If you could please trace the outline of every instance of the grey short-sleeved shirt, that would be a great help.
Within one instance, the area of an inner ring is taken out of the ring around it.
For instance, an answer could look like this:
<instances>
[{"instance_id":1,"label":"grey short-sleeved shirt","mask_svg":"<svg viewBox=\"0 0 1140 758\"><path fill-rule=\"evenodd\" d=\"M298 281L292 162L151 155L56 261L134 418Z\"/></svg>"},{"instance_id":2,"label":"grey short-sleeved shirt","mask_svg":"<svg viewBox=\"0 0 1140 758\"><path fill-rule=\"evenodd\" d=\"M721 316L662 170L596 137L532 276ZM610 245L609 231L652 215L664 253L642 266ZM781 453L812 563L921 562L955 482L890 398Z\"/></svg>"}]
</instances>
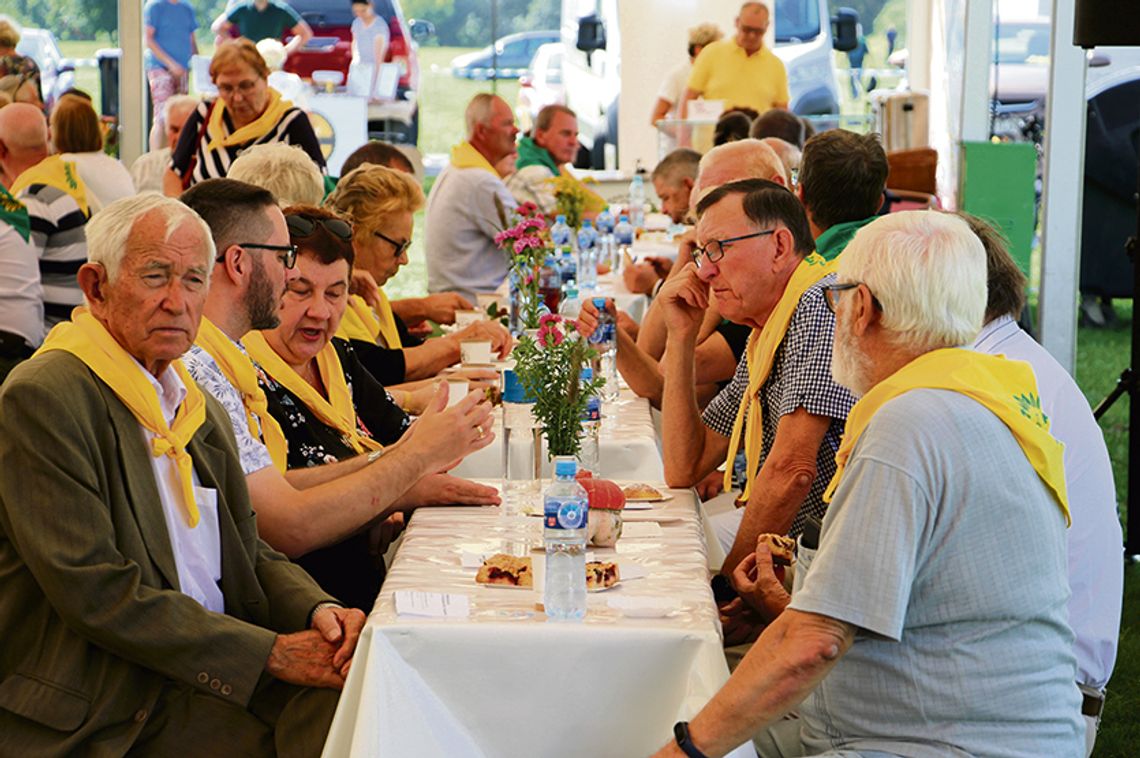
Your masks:
<instances>
[{"instance_id":1,"label":"grey short-sleeved shirt","mask_svg":"<svg viewBox=\"0 0 1140 758\"><path fill-rule=\"evenodd\" d=\"M860 628L853 646L801 707L802 740L814 753L831 749L880 750L903 756L1083 756L1084 725L1080 720L1071 632L1065 621L1068 592L1064 516L1009 431L994 414L966 396L949 391L920 389L899 396L881 407L858 441L824 521L820 547L789 607L842 620Z\"/></svg>"},{"instance_id":2,"label":"grey short-sleeved shirt","mask_svg":"<svg viewBox=\"0 0 1140 758\"><path fill-rule=\"evenodd\" d=\"M856 400L849 391L835 382L830 371L835 318L824 301L824 288L836 280L832 273L805 292L793 315L784 339L776 353L771 372L759 391L763 420L762 446L759 466L763 464L774 443L780 418L802 407L812 415L831 417L832 421L819 448L816 461L817 475L809 493L794 520L790 532L794 537L802 531L805 518L810 515L821 518L826 508L821 497L835 472L834 456L839 446L846 417ZM725 437L731 437L733 426L749 381L746 353L740 361L732 381L707 406L702 417L704 424L713 431Z\"/></svg>"}]
</instances>

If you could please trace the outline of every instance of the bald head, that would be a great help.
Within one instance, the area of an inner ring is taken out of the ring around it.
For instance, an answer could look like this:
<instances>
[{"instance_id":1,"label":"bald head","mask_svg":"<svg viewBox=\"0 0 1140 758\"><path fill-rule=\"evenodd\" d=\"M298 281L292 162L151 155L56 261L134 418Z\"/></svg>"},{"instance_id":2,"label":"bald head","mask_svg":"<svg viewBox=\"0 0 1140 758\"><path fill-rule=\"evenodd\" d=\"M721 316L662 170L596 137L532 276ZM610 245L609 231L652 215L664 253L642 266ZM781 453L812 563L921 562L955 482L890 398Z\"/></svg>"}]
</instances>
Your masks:
<instances>
[{"instance_id":1,"label":"bald head","mask_svg":"<svg viewBox=\"0 0 1140 758\"><path fill-rule=\"evenodd\" d=\"M48 129L46 119L42 111L32 105L24 103L13 103L0 109L0 171L3 175L3 182L6 187L10 187L20 173L44 159L48 154Z\"/></svg>"},{"instance_id":2,"label":"bald head","mask_svg":"<svg viewBox=\"0 0 1140 758\"><path fill-rule=\"evenodd\" d=\"M788 178L780 158L771 147L759 140L745 139L717 146L704 155L700 162L698 180L699 194L703 195L716 187L734 181L746 179L763 179L787 186Z\"/></svg>"},{"instance_id":3,"label":"bald head","mask_svg":"<svg viewBox=\"0 0 1140 758\"><path fill-rule=\"evenodd\" d=\"M778 137L766 137L760 141L769 146L776 153L784 167L786 175L790 178L798 171L802 157L801 151L794 145Z\"/></svg>"}]
</instances>

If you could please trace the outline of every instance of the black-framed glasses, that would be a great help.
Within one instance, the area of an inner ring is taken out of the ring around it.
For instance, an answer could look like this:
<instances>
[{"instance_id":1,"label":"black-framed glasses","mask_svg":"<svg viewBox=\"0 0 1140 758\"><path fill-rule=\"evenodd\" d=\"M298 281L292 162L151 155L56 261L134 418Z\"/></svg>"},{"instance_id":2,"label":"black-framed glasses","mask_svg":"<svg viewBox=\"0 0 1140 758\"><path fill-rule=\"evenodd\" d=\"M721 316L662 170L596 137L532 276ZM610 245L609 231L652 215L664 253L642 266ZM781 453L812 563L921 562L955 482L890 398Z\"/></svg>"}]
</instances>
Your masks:
<instances>
[{"instance_id":1,"label":"black-framed glasses","mask_svg":"<svg viewBox=\"0 0 1140 758\"><path fill-rule=\"evenodd\" d=\"M833 314L837 312L839 301L839 293L856 288L865 283L859 282L849 282L847 283L829 285L824 288L825 302ZM881 304L872 292L872 302L875 308L882 310Z\"/></svg>"},{"instance_id":2,"label":"black-framed glasses","mask_svg":"<svg viewBox=\"0 0 1140 758\"><path fill-rule=\"evenodd\" d=\"M379 231L374 231L373 234L377 237L391 244L395 249L395 256L397 259L401 257L405 251L409 248L412 242L410 239L401 242L391 238Z\"/></svg>"},{"instance_id":3,"label":"black-framed glasses","mask_svg":"<svg viewBox=\"0 0 1140 758\"><path fill-rule=\"evenodd\" d=\"M291 237L303 238L311 236L316 230L320 226L337 238L345 242L351 242L353 234L352 227L348 222L338 218L314 218L300 214L286 215L287 227Z\"/></svg>"},{"instance_id":4,"label":"black-framed glasses","mask_svg":"<svg viewBox=\"0 0 1140 758\"><path fill-rule=\"evenodd\" d=\"M693 259L699 269L702 257L710 263L716 263L724 257L727 247L734 243L745 240L773 234L777 230L772 229L720 240L714 239L709 241L703 246L696 247L693 253Z\"/></svg>"},{"instance_id":5,"label":"black-framed glasses","mask_svg":"<svg viewBox=\"0 0 1140 758\"><path fill-rule=\"evenodd\" d=\"M267 250L278 253L276 256L286 270L293 269L295 265L298 252L297 246L292 244L286 245L274 245L250 242L233 243L243 248ZM224 253L216 257L216 262L222 262L226 259Z\"/></svg>"}]
</instances>

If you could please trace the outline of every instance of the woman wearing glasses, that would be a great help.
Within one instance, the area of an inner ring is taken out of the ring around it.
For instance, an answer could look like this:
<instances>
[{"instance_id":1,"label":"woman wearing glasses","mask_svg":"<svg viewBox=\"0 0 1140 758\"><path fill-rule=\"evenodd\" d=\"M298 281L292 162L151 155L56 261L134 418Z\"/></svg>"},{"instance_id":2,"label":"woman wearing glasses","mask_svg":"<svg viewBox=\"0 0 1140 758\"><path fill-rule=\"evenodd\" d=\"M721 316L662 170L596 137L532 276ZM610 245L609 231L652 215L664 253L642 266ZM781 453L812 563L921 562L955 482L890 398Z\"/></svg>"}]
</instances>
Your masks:
<instances>
[{"instance_id":1,"label":"woman wearing glasses","mask_svg":"<svg viewBox=\"0 0 1140 758\"><path fill-rule=\"evenodd\" d=\"M367 369L387 387L429 378L460 360L460 340L488 339L502 357L512 347L509 335L501 325L490 321L479 321L449 335L424 341L411 335L398 310L420 320L429 319L442 323L454 322L458 298L451 294L431 295L425 298L391 304L381 288L377 307L373 309L358 295L351 296L338 336L350 340ZM408 260L407 251L412 239L413 214L425 204L422 190L408 174L381 166L365 164L342 177L333 193L326 200L326 204L353 222L353 245L357 267L371 275L378 286L383 287ZM483 372L468 378L489 379L494 377ZM416 384L400 389L417 389Z\"/></svg>"},{"instance_id":2,"label":"woman wearing glasses","mask_svg":"<svg viewBox=\"0 0 1140 758\"><path fill-rule=\"evenodd\" d=\"M220 44L211 61L210 74L219 94L215 100L202 103L186 122L172 154L171 167L164 180L164 192L177 196L185 188L204 179L225 177L233 161L247 148L256 144L282 142L300 146L323 171L326 162L307 116L268 85L269 69L253 43L246 39L237 39Z\"/></svg>"},{"instance_id":3,"label":"woman wearing glasses","mask_svg":"<svg viewBox=\"0 0 1140 758\"><path fill-rule=\"evenodd\" d=\"M249 333L242 341L262 371L259 380L267 398L269 412L279 424L288 442L287 468L311 467L348 459L363 454L379 454L385 445L394 445L408 427L409 417L398 407L384 388L362 367L348 343L334 338L347 302L353 257L352 228L330 211L308 206L293 206L284 210L292 244L296 247L295 267L278 312L280 323L275 329ZM311 552L297 559L325 590L349 605L369 609L378 592L384 569L371 553L367 529L334 545Z\"/></svg>"}]
</instances>

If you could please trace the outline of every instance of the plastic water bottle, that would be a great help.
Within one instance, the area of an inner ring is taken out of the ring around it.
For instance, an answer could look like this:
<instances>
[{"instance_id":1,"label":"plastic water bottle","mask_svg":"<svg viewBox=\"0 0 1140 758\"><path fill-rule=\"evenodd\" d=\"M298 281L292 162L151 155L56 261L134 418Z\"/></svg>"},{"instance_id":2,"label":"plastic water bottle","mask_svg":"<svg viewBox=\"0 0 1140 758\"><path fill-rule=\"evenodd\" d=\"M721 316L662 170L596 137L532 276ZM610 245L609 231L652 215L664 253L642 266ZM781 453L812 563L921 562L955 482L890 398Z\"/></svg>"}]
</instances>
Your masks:
<instances>
[{"instance_id":1,"label":"plastic water bottle","mask_svg":"<svg viewBox=\"0 0 1140 758\"><path fill-rule=\"evenodd\" d=\"M547 255L539 271L539 294L550 313L557 313L560 302L562 290L562 279L553 255Z\"/></svg>"},{"instance_id":2,"label":"plastic water bottle","mask_svg":"<svg viewBox=\"0 0 1140 758\"><path fill-rule=\"evenodd\" d=\"M502 501L501 514L506 517L522 515L531 502L537 504L541 479L541 429L533 414L534 397L528 397L514 370L505 370L503 374L502 399L503 436L502 445Z\"/></svg>"},{"instance_id":3,"label":"plastic water bottle","mask_svg":"<svg viewBox=\"0 0 1140 758\"><path fill-rule=\"evenodd\" d=\"M569 247L564 247L559 260L559 266L562 286L565 292L571 283L576 286L578 279L578 266L572 251Z\"/></svg>"},{"instance_id":4,"label":"plastic water bottle","mask_svg":"<svg viewBox=\"0 0 1140 758\"><path fill-rule=\"evenodd\" d=\"M545 581L543 601L547 618L558 621L583 619L586 609L585 550L587 533L588 501L586 492L576 480L577 464L574 458L569 456L557 456L554 460L554 480L544 494Z\"/></svg>"},{"instance_id":5,"label":"plastic water bottle","mask_svg":"<svg viewBox=\"0 0 1140 758\"><path fill-rule=\"evenodd\" d=\"M562 301L559 307L559 314L566 319L577 319L581 309L581 303L576 283L571 282L564 291Z\"/></svg>"},{"instance_id":6,"label":"plastic water bottle","mask_svg":"<svg viewBox=\"0 0 1140 758\"><path fill-rule=\"evenodd\" d=\"M635 229L644 229L645 225L645 209L646 197L643 176L636 173L631 181L629 190L630 220Z\"/></svg>"},{"instance_id":7,"label":"plastic water bottle","mask_svg":"<svg viewBox=\"0 0 1140 758\"><path fill-rule=\"evenodd\" d=\"M614 258L616 249L614 243L615 218L608 206L597 216L596 224L599 235L599 251L598 260L609 264L612 270L619 266Z\"/></svg>"},{"instance_id":8,"label":"plastic water bottle","mask_svg":"<svg viewBox=\"0 0 1140 758\"><path fill-rule=\"evenodd\" d=\"M605 381L600 393L603 401L611 401L617 399L619 392L616 361L617 344L616 329L616 317L605 308L605 298L595 296L593 303L598 312L598 325L588 340L600 355L592 361L595 374L602 376Z\"/></svg>"},{"instance_id":9,"label":"plastic water bottle","mask_svg":"<svg viewBox=\"0 0 1140 758\"><path fill-rule=\"evenodd\" d=\"M578 233L579 259L579 285L582 290L594 289L597 285L597 233L590 220L585 219Z\"/></svg>"},{"instance_id":10,"label":"plastic water bottle","mask_svg":"<svg viewBox=\"0 0 1140 758\"><path fill-rule=\"evenodd\" d=\"M565 215L560 214L556 216L555 224L550 227L551 241L557 250L569 249L571 246L572 229L567 225Z\"/></svg>"},{"instance_id":11,"label":"plastic water bottle","mask_svg":"<svg viewBox=\"0 0 1140 758\"><path fill-rule=\"evenodd\" d=\"M588 398L586 407L581 420L580 446L579 459L584 469L598 474L600 465L600 430L602 417L601 410L601 399L595 394ZM580 377L583 385L593 379L593 371L591 367L582 368Z\"/></svg>"},{"instance_id":12,"label":"plastic water bottle","mask_svg":"<svg viewBox=\"0 0 1140 758\"><path fill-rule=\"evenodd\" d=\"M633 225L631 224L627 215L621 214L614 232L615 248L614 252L615 264L614 266L615 270L620 268L625 259L625 255L630 253L634 240L635 233Z\"/></svg>"}]
</instances>

